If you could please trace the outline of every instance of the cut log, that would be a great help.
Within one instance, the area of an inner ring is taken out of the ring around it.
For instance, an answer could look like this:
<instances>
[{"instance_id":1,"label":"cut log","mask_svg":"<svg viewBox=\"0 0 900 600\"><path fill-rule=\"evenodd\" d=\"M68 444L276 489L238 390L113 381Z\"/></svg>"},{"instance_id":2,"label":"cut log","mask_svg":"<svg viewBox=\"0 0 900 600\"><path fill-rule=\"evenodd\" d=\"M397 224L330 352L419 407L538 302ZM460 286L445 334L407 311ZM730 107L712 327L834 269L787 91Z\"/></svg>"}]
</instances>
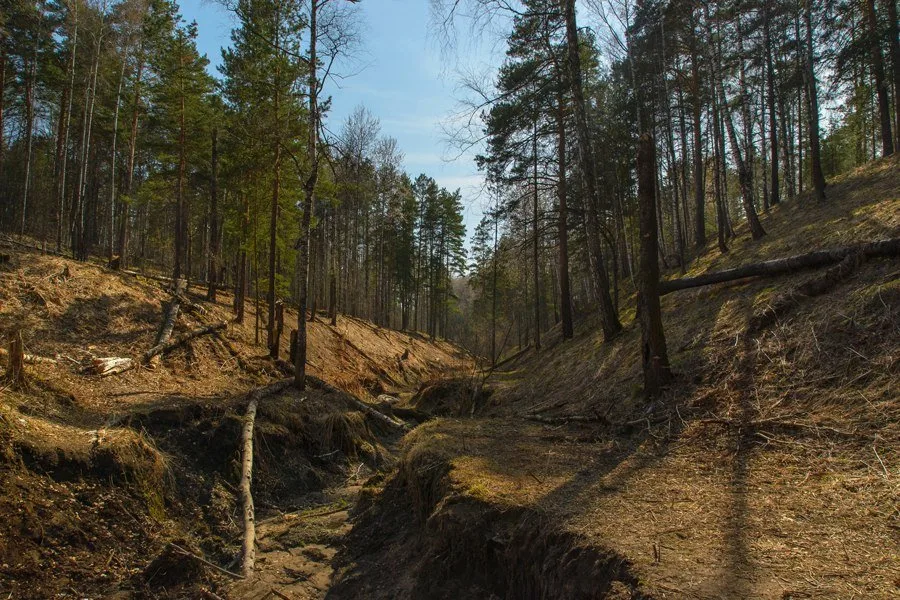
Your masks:
<instances>
[{"instance_id":1,"label":"cut log","mask_svg":"<svg viewBox=\"0 0 900 600\"><path fill-rule=\"evenodd\" d=\"M888 257L900 256L900 237L850 246L820 251L779 259L750 264L722 271L704 274L694 277L677 279L660 282L660 294L664 295L675 291L755 277L769 277L787 274L805 269L818 268L840 262L849 255L858 254L865 258Z\"/></svg>"},{"instance_id":2,"label":"cut log","mask_svg":"<svg viewBox=\"0 0 900 600\"><path fill-rule=\"evenodd\" d=\"M57 364L58 361L54 358L44 357L28 354L23 354L23 360L24 364L31 364L35 365L42 364ZM9 355L9 350L0 347L0 357L6 359Z\"/></svg>"},{"instance_id":3,"label":"cut log","mask_svg":"<svg viewBox=\"0 0 900 600\"><path fill-rule=\"evenodd\" d=\"M120 373L133 369L136 365L135 361L131 358L113 357L108 357L104 358L96 358L91 360L91 371L95 374L104 377Z\"/></svg>"},{"instance_id":4,"label":"cut log","mask_svg":"<svg viewBox=\"0 0 900 600\"><path fill-rule=\"evenodd\" d=\"M264 387L255 389L248 394L247 398L248 402L242 430L242 472L240 484L240 489L242 500L244 527L244 535L242 547L242 573L246 577L252 574L255 563L255 511L251 492L253 460L253 433L259 400L267 396L278 393L293 385L293 379L289 378Z\"/></svg>"}]
</instances>

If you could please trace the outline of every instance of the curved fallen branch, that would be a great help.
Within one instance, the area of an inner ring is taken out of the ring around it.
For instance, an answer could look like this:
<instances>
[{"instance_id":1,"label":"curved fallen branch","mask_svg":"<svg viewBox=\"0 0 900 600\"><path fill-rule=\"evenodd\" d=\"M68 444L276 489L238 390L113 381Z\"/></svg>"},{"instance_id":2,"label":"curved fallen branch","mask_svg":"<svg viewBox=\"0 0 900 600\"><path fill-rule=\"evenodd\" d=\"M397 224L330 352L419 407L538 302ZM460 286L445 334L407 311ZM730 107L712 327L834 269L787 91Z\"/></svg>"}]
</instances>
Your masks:
<instances>
[{"instance_id":1,"label":"curved fallen branch","mask_svg":"<svg viewBox=\"0 0 900 600\"><path fill-rule=\"evenodd\" d=\"M900 256L900 237L833 249L817 251L805 254L745 265L731 269L709 273L693 277L670 280L660 282L660 296L676 291L753 277L769 277L787 274L805 269L818 268L840 262L848 256L858 254L865 258Z\"/></svg>"},{"instance_id":2,"label":"curved fallen branch","mask_svg":"<svg viewBox=\"0 0 900 600\"><path fill-rule=\"evenodd\" d=\"M93 359L91 369L93 373L104 377L125 372L134 368L141 364L149 364L155 357L168 352L198 337L220 331L227 327L227 322L222 322L206 326L183 333L163 344L158 344L144 353L139 361L131 358L111 357Z\"/></svg>"}]
</instances>

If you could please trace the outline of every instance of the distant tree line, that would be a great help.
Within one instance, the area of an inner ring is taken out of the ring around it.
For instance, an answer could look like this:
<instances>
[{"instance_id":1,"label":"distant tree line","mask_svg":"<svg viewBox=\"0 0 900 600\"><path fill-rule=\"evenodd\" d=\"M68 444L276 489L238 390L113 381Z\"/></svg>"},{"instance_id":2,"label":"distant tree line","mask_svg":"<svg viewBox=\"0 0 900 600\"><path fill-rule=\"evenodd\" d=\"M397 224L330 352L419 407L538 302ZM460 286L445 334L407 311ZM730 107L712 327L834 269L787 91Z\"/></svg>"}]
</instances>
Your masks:
<instances>
[{"instance_id":1,"label":"distant tree line","mask_svg":"<svg viewBox=\"0 0 900 600\"><path fill-rule=\"evenodd\" d=\"M353 0L225 0L238 19L230 47L223 51L220 80L208 74L208 59L196 50L197 24L183 21L173 0L9 0L0 11L0 229L36 240L49 249L83 260L100 257L113 268L138 268L207 283L211 300L222 287L234 290L236 319L244 320L244 300L256 301L257 340L274 348L276 304L284 298L310 310L309 319L324 309L333 321L339 312L365 317L385 326L423 330L433 336L448 335L448 316L457 309L450 282L466 268L460 193L443 189L424 174L413 179L402 171L403 155L395 140L381 136L379 124L363 107L356 110L337 135L327 135L323 122L330 105L326 87L335 64L360 40ZM306 335L302 316L297 327Z\"/></svg>"}]
</instances>

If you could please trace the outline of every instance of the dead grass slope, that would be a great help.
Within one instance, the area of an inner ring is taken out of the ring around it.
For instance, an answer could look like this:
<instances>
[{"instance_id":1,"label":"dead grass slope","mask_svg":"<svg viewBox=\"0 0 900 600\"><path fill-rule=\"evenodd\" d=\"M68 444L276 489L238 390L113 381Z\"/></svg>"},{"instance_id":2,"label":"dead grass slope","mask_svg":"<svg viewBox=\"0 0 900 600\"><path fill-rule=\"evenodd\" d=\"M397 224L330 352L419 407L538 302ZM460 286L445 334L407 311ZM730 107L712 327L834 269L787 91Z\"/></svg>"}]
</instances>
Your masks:
<instances>
[{"instance_id":1,"label":"dead grass slope","mask_svg":"<svg viewBox=\"0 0 900 600\"><path fill-rule=\"evenodd\" d=\"M211 590L226 596L221 576L173 550L172 542L220 565L228 565L239 551L238 445L246 391L284 376L255 342L255 311L249 302L245 324L231 324L223 337L207 336L165 355L156 369L142 368L104 379L83 372L92 357L138 356L153 344L169 296L159 282L12 246L10 262L0 267L0 338L13 329L22 328L28 353L57 359L57 364L27 365L27 389L0 388L0 595L18 598L135 597L196 598ZM390 459L382 444L386 434L350 405L342 391L310 389L301 396L293 391L262 401L256 427L254 492L261 517L330 503L327 488L344 482L349 468L356 479L389 467ZM468 368L468 356L452 344L378 328L365 321L340 316L336 328L318 320L310 324L310 373L363 399L382 392L406 390L421 381ZM216 305L205 302L201 288L190 288L191 306L183 309L174 334L230 318L231 295L222 292ZM296 323L296 312L286 310L286 328ZM282 356L288 356L288 335L283 336Z\"/></svg>"},{"instance_id":2,"label":"dead grass slope","mask_svg":"<svg viewBox=\"0 0 900 600\"><path fill-rule=\"evenodd\" d=\"M894 259L867 262L825 295L808 299L760 331L749 326L753 315L766 308L775 295L814 276L814 272L673 293L663 299L667 341L678 380L663 400L649 405L641 398L637 324L626 318L626 331L611 344L603 344L598 326L582 324L575 339L526 358L495 378L495 389L479 419L435 419L407 437L402 486L416 498L426 524L414 541L420 551L436 541L429 524L446 523L449 506L488 507L498 520L509 514L549 521L560 545L546 550L566 557L569 548L586 544L625 560L627 577L593 575L599 587L592 593L558 587L541 598L614 597L613 580L635 585L628 594L658 598L895 598L900 591L900 298L900 266ZM728 256L710 251L690 268L695 273L832 246L900 235L900 161L878 162L830 184L825 206L805 200L783 204L762 219L769 236L754 243L742 226ZM513 551L517 537L491 535L481 541L495 545L491 560ZM351 586L377 557L347 570L347 586ZM413 597L418 580L411 574L397 597ZM465 533L467 520L461 519L454 531ZM577 416L586 422L565 423L565 416ZM509 596L514 586L490 591Z\"/></svg>"}]
</instances>

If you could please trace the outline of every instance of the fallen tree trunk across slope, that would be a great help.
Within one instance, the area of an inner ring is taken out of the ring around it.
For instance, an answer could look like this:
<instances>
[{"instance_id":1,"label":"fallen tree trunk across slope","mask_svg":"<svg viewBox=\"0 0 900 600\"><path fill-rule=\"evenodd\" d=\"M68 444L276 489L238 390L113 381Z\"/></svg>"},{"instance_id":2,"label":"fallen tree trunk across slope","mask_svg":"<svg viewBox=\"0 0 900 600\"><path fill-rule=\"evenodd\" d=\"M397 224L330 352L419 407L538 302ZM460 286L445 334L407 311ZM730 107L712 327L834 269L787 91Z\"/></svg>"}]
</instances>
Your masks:
<instances>
[{"instance_id":1,"label":"fallen tree trunk across slope","mask_svg":"<svg viewBox=\"0 0 900 600\"><path fill-rule=\"evenodd\" d=\"M154 348L166 344L171 336L178 316L181 302L181 297L184 293L186 289L186 280L180 279L176 282L173 294L168 306L163 323L156 341ZM153 359L154 354L149 359Z\"/></svg>"},{"instance_id":2,"label":"fallen tree trunk across slope","mask_svg":"<svg viewBox=\"0 0 900 600\"><path fill-rule=\"evenodd\" d=\"M691 288L738 280L753 277L769 277L792 273L800 270L821 267L840 262L849 255L858 254L866 258L900 256L900 238L883 240L827 250L823 250L795 256L745 265L731 269L709 273L693 277L670 280L660 282L660 295Z\"/></svg>"}]
</instances>

